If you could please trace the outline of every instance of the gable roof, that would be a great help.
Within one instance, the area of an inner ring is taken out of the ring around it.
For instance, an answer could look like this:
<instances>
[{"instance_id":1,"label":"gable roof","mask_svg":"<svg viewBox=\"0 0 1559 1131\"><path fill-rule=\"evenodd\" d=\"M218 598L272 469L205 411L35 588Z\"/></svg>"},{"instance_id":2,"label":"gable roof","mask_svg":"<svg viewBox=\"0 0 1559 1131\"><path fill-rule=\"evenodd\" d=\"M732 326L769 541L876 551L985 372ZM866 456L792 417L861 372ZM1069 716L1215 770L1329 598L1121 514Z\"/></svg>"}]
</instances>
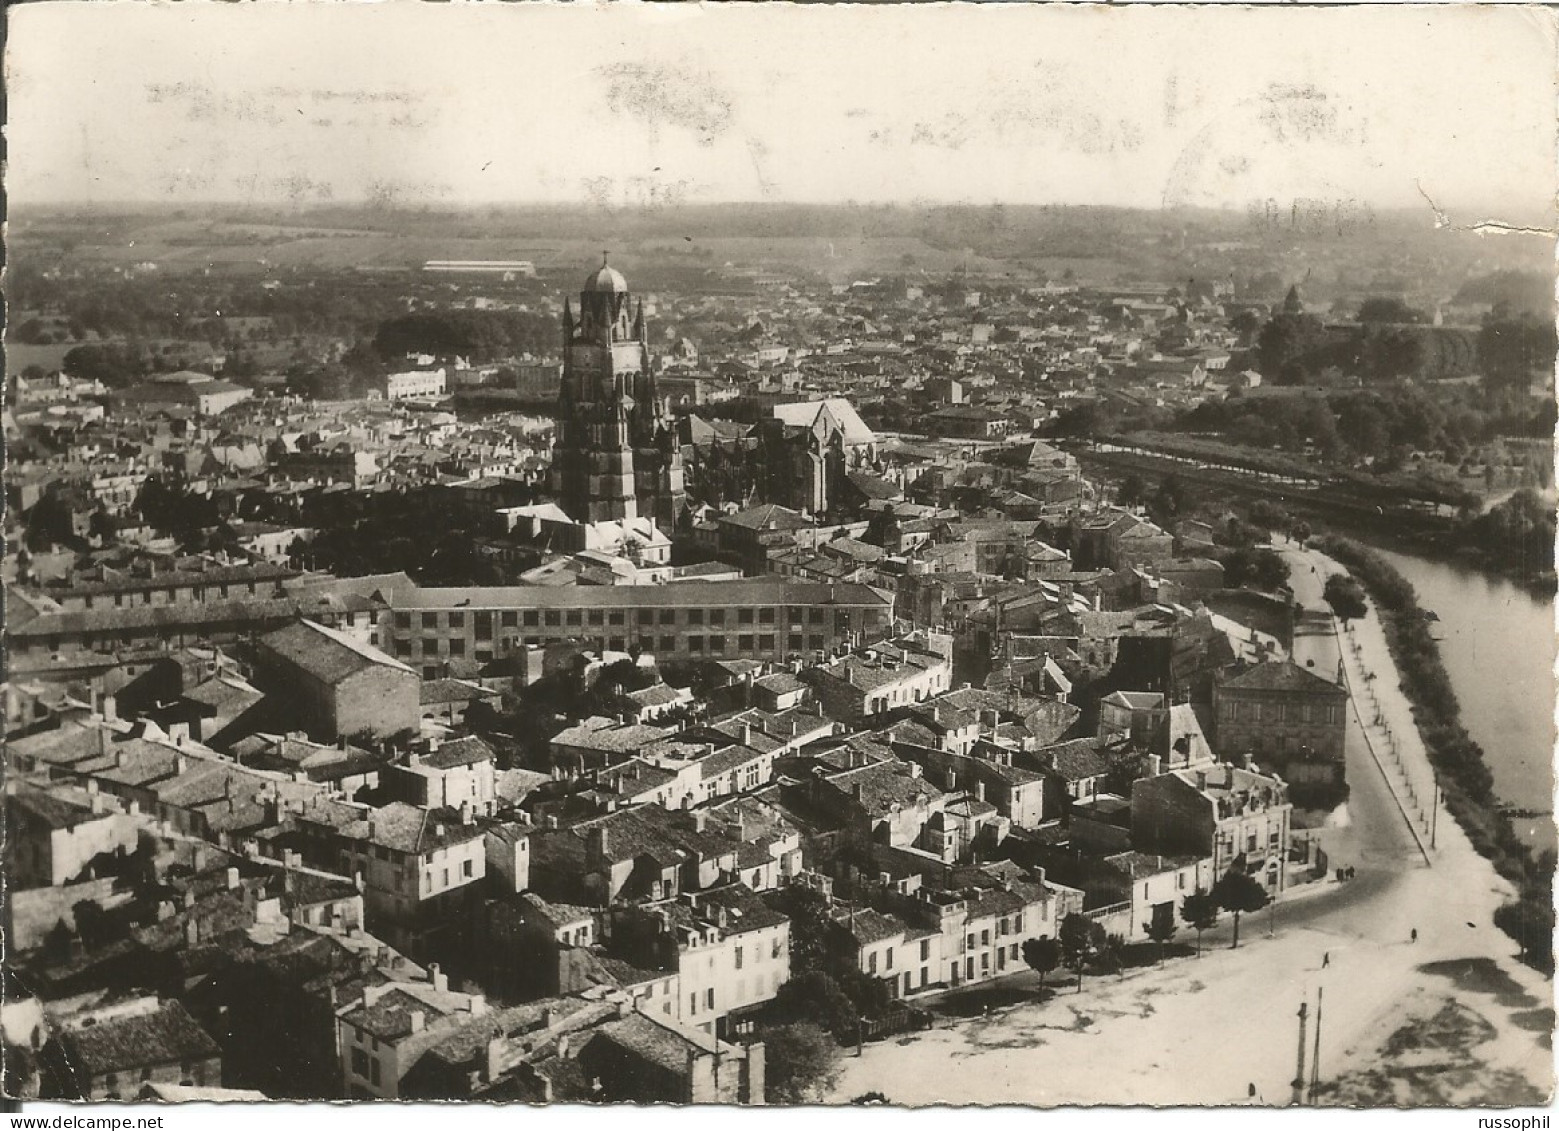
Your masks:
<instances>
[{"instance_id":1,"label":"gable roof","mask_svg":"<svg viewBox=\"0 0 1559 1131\"><path fill-rule=\"evenodd\" d=\"M1221 687L1248 690L1307 692L1345 697L1347 693L1342 687L1287 660L1256 664L1220 680Z\"/></svg>"},{"instance_id":2,"label":"gable roof","mask_svg":"<svg viewBox=\"0 0 1559 1131\"><path fill-rule=\"evenodd\" d=\"M829 398L821 401L805 402L777 405L773 407L773 417L787 425L811 427L826 408L840 426L845 444L856 445L874 444L878 438L865 423L850 402L844 398Z\"/></svg>"},{"instance_id":3,"label":"gable roof","mask_svg":"<svg viewBox=\"0 0 1559 1131\"><path fill-rule=\"evenodd\" d=\"M62 1037L71 1065L79 1074L90 1077L126 1069L212 1058L220 1055L220 1048L177 1001L166 1003L153 1013L101 1020L89 1027L73 1029Z\"/></svg>"},{"instance_id":4,"label":"gable roof","mask_svg":"<svg viewBox=\"0 0 1559 1131\"><path fill-rule=\"evenodd\" d=\"M386 667L415 676L411 668L369 645L356 641L342 633L312 621L301 620L265 635L259 642L268 650L295 666L327 683L333 684L373 667Z\"/></svg>"}]
</instances>

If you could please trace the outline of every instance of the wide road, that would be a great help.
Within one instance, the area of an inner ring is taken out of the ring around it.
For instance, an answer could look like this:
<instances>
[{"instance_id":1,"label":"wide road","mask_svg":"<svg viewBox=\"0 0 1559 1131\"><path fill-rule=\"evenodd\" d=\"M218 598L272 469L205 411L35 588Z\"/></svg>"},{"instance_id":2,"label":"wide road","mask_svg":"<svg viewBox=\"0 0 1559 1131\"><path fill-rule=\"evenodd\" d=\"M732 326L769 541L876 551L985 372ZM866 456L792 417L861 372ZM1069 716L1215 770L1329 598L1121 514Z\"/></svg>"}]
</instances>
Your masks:
<instances>
[{"instance_id":1,"label":"wide road","mask_svg":"<svg viewBox=\"0 0 1559 1131\"><path fill-rule=\"evenodd\" d=\"M1351 799L1319 834L1335 866L1353 865L1357 879L1305 888L1276 907L1274 937L1267 913L1245 918L1238 950L1230 950L1228 921L1206 937L1207 953L1115 978L1089 978L1081 995L1067 989L1044 1003L1031 1002L907 1038L868 1046L863 1057L847 1057L833 1102L875 1090L902 1104L1245 1104L1251 1085L1265 1104L1287 1104L1295 1068L1298 1006L1325 987L1321 1072L1367 1066L1383 1040L1411 1017L1451 997L1486 1019L1499 1035L1481 1049L1487 1060L1547 1091L1552 1085L1552 1056L1529 1020L1552 1006L1551 984L1516 961L1512 942L1492 925L1492 914L1510 890L1442 813L1433 865L1427 864L1364 740L1356 717L1350 716L1346 752ZM1317 554L1287 548L1296 595L1319 614L1325 574L1335 566ZM1501 996L1427 966L1459 959L1493 960L1504 976ZM1295 641L1296 660L1334 679L1338 660L1335 637L1306 631ZM1364 643L1382 703L1399 691L1382 639Z\"/></svg>"}]
</instances>

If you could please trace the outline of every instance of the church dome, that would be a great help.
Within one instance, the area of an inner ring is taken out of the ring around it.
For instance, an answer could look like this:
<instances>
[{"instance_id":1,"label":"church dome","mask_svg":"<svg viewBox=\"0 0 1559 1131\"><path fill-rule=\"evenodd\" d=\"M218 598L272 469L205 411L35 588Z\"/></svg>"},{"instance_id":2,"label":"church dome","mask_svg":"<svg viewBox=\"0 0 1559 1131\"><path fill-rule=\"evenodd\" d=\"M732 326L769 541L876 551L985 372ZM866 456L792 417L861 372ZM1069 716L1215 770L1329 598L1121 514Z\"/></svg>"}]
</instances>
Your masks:
<instances>
[{"instance_id":1,"label":"church dome","mask_svg":"<svg viewBox=\"0 0 1559 1131\"><path fill-rule=\"evenodd\" d=\"M623 294L628 292L627 284L621 273L603 262L602 266L588 277L583 291L588 292Z\"/></svg>"}]
</instances>

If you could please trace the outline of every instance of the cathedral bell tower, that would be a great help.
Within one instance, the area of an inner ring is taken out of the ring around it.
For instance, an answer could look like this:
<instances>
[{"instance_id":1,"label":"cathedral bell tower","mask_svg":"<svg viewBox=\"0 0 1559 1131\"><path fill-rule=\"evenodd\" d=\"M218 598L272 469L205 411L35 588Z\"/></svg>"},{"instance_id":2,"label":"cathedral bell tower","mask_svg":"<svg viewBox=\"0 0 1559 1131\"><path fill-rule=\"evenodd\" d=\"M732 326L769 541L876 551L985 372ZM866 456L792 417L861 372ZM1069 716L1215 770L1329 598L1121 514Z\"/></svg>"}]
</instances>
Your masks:
<instances>
[{"instance_id":1,"label":"cathedral bell tower","mask_svg":"<svg viewBox=\"0 0 1559 1131\"><path fill-rule=\"evenodd\" d=\"M564 360L553 454L552 485L562 509L579 522L648 518L670 531L682 507L684 495L681 455L674 431L659 400L651 367L642 301L635 307L623 276L608 264L604 252L602 266L588 277L581 292L577 317L566 300L563 315Z\"/></svg>"}]
</instances>

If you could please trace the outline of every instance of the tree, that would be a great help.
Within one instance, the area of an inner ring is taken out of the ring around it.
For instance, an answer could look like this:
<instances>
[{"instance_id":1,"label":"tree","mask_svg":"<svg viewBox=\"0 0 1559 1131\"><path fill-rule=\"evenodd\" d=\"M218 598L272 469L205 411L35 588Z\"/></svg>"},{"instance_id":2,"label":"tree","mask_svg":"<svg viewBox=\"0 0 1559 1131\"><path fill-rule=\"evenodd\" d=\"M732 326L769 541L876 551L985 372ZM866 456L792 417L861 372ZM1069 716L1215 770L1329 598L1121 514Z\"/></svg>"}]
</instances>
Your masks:
<instances>
[{"instance_id":1,"label":"tree","mask_svg":"<svg viewBox=\"0 0 1559 1131\"><path fill-rule=\"evenodd\" d=\"M1234 867L1214 887L1213 894L1221 908L1234 914L1234 928L1231 949L1238 946L1240 920L1244 913L1259 911L1270 902L1270 897L1263 886L1242 869Z\"/></svg>"},{"instance_id":2,"label":"tree","mask_svg":"<svg viewBox=\"0 0 1559 1131\"><path fill-rule=\"evenodd\" d=\"M1164 526L1195 508L1191 490L1176 473L1168 473L1161 481L1156 491L1147 503L1149 514L1156 523Z\"/></svg>"},{"instance_id":3,"label":"tree","mask_svg":"<svg viewBox=\"0 0 1559 1131\"><path fill-rule=\"evenodd\" d=\"M1249 507L1248 516L1250 524L1268 532L1285 526L1289 520L1287 513L1278 505L1267 499L1258 499Z\"/></svg>"},{"instance_id":4,"label":"tree","mask_svg":"<svg viewBox=\"0 0 1559 1131\"><path fill-rule=\"evenodd\" d=\"M1323 352L1327 339L1326 330L1318 317L1309 314L1283 312L1276 315L1261 329L1257 344L1258 364L1262 373L1273 377L1278 384L1302 384L1306 373L1318 369L1318 356Z\"/></svg>"},{"instance_id":5,"label":"tree","mask_svg":"<svg viewBox=\"0 0 1559 1131\"><path fill-rule=\"evenodd\" d=\"M1078 979L1077 988L1081 992L1085 965L1097 955L1107 943L1106 933L1101 925L1079 913L1073 911L1064 918L1059 928L1057 937L1068 964L1076 969Z\"/></svg>"},{"instance_id":6,"label":"tree","mask_svg":"<svg viewBox=\"0 0 1559 1131\"><path fill-rule=\"evenodd\" d=\"M1106 934L1098 950L1099 958L1121 978L1125 977L1125 954L1126 942L1125 937L1117 934Z\"/></svg>"},{"instance_id":7,"label":"tree","mask_svg":"<svg viewBox=\"0 0 1559 1131\"><path fill-rule=\"evenodd\" d=\"M794 976L782 984L771 1005L769 1013L775 1020L787 1023L813 1023L843 1039L853 1034L859 1015L854 1003L830 974L814 970Z\"/></svg>"},{"instance_id":8,"label":"tree","mask_svg":"<svg viewBox=\"0 0 1559 1131\"><path fill-rule=\"evenodd\" d=\"M792 1024L769 1026L760 1030L766 1053L765 1097L770 1103L798 1104L816 1101L837 1082L840 1053L838 1042L816 1025L807 1021Z\"/></svg>"},{"instance_id":9,"label":"tree","mask_svg":"<svg viewBox=\"0 0 1559 1131\"><path fill-rule=\"evenodd\" d=\"M1145 502L1148 497L1146 486L1141 477L1133 471L1127 474L1118 486L1116 500L1120 505L1129 507Z\"/></svg>"},{"instance_id":10,"label":"tree","mask_svg":"<svg viewBox=\"0 0 1559 1131\"><path fill-rule=\"evenodd\" d=\"M97 539L103 544L107 544L114 539L117 529L117 525L115 520L101 504L90 516L88 531L90 537Z\"/></svg>"},{"instance_id":11,"label":"tree","mask_svg":"<svg viewBox=\"0 0 1559 1131\"><path fill-rule=\"evenodd\" d=\"M1045 977L1062 963L1063 956L1062 947L1056 939L1048 937L1026 940L1022 945L1021 953L1025 963L1039 974L1041 991L1045 986Z\"/></svg>"},{"instance_id":12,"label":"tree","mask_svg":"<svg viewBox=\"0 0 1559 1131\"><path fill-rule=\"evenodd\" d=\"M1303 548L1308 541L1312 536L1313 532L1309 523L1304 521L1298 521L1291 530L1290 535Z\"/></svg>"},{"instance_id":13,"label":"tree","mask_svg":"<svg viewBox=\"0 0 1559 1131\"><path fill-rule=\"evenodd\" d=\"M1269 549L1257 549L1253 556L1251 579L1257 588L1267 591L1274 591L1286 585L1291 575L1291 569L1284 557Z\"/></svg>"},{"instance_id":14,"label":"tree","mask_svg":"<svg viewBox=\"0 0 1559 1131\"><path fill-rule=\"evenodd\" d=\"M1424 321L1424 316L1422 312L1409 307L1397 297L1373 297L1367 299L1361 304L1358 314L1358 320L1362 323L1391 323L1416 324Z\"/></svg>"},{"instance_id":15,"label":"tree","mask_svg":"<svg viewBox=\"0 0 1559 1131\"><path fill-rule=\"evenodd\" d=\"M1276 590L1287 583L1291 574L1290 566L1277 552L1265 547L1236 549L1224 556L1225 584L1232 589L1249 585L1268 591Z\"/></svg>"},{"instance_id":16,"label":"tree","mask_svg":"<svg viewBox=\"0 0 1559 1131\"><path fill-rule=\"evenodd\" d=\"M1145 932L1149 938L1157 944L1157 964L1162 966L1164 946L1174 938L1177 928L1172 916L1155 917L1144 925Z\"/></svg>"},{"instance_id":17,"label":"tree","mask_svg":"<svg viewBox=\"0 0 1559 1131\"><path fill-rule=\"evenodd\" d=\"M1181 909L1181 918L1197 932L1197 957L1200 957L1203 932L1217 925L1221 909L1217 899L1211 894L1199 890L1184 897Z\"/></svg>"},{"instance_id":18,"label":"tree","mask_svg":"<svg viewBox=\"0 0 1559 1131\"><path fill-rule=\"evenodd\" d=\"M1331 574L1326 580L1323 590L1323 597L1337 616L1345 622L1365 616L1368 610L1363 587L1348 574Z\"/></svg>"}]
</instances>

